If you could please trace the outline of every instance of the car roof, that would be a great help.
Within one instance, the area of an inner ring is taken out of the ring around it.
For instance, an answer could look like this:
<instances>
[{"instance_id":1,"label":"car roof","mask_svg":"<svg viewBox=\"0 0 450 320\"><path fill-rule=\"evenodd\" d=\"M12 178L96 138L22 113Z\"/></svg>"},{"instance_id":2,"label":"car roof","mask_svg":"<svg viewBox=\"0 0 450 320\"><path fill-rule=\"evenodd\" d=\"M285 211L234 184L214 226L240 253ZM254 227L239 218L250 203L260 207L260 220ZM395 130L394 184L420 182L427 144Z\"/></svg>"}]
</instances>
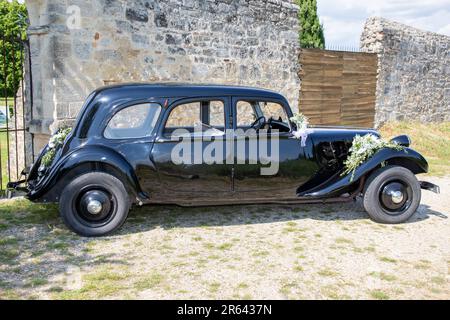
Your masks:
<instances>
[{"instance_id":1,"label":"car roof","mask_svg":"<svg viewBox=\"0 0 450 320\"><path fill-rule=\"evenodd\" d=\"M209 96L242 96L263 97L286 100L282 95L274 91L266 89L243 86L230 85L208 84L176 83L166 82L168 83L125 83L106 86L96 89L97 94L101 92L107 94L113 92L117 94L125 94L133 92L146 93L146 95L157 97L186 97Z\"/></svg>"}]
</instances>

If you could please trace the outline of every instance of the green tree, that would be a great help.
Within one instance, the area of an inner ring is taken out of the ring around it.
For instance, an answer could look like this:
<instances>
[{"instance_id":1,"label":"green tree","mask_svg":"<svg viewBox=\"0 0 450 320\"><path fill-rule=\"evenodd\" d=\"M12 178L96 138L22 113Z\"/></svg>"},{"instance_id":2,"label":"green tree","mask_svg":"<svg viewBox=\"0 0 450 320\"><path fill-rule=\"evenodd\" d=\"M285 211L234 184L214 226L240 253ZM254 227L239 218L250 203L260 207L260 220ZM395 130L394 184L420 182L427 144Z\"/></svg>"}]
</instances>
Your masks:
<instances>
[{"instance_id":1,"label":"green tree","mask_svg":"<svg viewBox=\"0 0 450 320\"><path fill-rule=\"evenodd\" d=\"M320 23L319 18L317 12L317 0L297 0L300 7L299 15L300 33L299 35L301 47L310 48L325 48L325 44L324 31L323 24Z\"/></svg>"},{"instance_id":2,"label":"green tree","mask_svg":"<svg viewBox=\"0 0 450 320\"><path fill-rule=\"evenodd\" d=\"M10 96L14 96L18 89L22 75L22 65L23 45L20 40L26 39L26 31L28 23L28 17L25 4L20 3L16 0L0 0L0 97Z\"/></svg>"}]
</instances>

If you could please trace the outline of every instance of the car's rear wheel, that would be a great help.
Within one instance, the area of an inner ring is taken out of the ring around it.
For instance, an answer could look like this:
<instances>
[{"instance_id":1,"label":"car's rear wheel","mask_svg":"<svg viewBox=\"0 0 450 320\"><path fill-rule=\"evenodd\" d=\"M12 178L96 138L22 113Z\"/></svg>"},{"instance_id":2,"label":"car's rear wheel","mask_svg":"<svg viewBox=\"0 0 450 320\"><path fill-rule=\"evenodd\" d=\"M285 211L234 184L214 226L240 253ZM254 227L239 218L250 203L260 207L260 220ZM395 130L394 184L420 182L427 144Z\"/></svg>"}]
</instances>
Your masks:
<instances>
[{"instance_id":1,"label":"car's rear wheel","mask_svg":"<svg viewBox=\"0 0 450 320\"><path fill-rule=\"evenodd\" d=\"M414 174L409 170L403 167L395 166L387 166L374 171L367 181L363 197L363 204L365 209L373 220L382 223L394 224L404 222L410 218L415 212L420 204L421 194L420 184Z\"/></svg>"},{"instance_id":2,"label":"car's rear wheel","mask_svg":"<svg viewBox=\"0 0 450 320\"><path fill-rule=\"evenodd\" d=\"M130 208L128 194L122 182L112 175L100 172L93 172L84 174L76 178L67 185L62 192L59 204L61 217L66 225L72 230L80 235L92 237L105 235L112 232L120 227L126 219Z\"/></svg>"}]
</instances>

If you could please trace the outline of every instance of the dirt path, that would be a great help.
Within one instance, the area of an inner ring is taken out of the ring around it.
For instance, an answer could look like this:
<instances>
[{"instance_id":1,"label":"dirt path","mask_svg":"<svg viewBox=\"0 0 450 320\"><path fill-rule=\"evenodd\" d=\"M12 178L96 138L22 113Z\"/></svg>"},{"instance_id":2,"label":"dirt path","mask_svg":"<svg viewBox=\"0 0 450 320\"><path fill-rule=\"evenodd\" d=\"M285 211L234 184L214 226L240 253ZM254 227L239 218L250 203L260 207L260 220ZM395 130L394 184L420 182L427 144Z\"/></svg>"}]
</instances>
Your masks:
<instances>
[{"instance_id":1,"label":"dirt path","mask_svg":"<svg viewBox=\"0 0 450 320\"><path fill-rule=\"evenodd\" d=\"M0 298L112 298L159 299L180 298L317 299L409 299L450 299L450 220L450 178L426 178L440 185L440 196L424 190L422 204L413 218L407 223L399 225L382 225L370 221L359 202L349 204L300 206L234 206L214 208L182 208L170 206L148 207L132 211L129 219L117 235L96 239L81 238L66 230L57 216L55 206L30 206L26 200L0 202L0 289Z\"/></svg>"}]
</instances>

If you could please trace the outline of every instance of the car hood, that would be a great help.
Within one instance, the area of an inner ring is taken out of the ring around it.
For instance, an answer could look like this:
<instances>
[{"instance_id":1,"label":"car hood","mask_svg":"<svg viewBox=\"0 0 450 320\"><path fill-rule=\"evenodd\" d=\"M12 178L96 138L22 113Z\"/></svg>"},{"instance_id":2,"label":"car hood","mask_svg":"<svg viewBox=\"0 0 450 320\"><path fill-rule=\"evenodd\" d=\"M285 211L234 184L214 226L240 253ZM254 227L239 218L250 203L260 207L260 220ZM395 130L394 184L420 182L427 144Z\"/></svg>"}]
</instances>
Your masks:
<instances>
[{"instance_id":1,"label":"car hood","mask_svg":"<svg viewBox=\"0 0 450 320\"><path fill-rule=\"evenodd\" d=\"M380 134L374 129L368 128L362 128L339 126L313 126L308 128L308 132L315 142L328 141L347 141L351 142L356 135L361 135L372 134L380 138Z\"/></svg>"}]
</instances>

